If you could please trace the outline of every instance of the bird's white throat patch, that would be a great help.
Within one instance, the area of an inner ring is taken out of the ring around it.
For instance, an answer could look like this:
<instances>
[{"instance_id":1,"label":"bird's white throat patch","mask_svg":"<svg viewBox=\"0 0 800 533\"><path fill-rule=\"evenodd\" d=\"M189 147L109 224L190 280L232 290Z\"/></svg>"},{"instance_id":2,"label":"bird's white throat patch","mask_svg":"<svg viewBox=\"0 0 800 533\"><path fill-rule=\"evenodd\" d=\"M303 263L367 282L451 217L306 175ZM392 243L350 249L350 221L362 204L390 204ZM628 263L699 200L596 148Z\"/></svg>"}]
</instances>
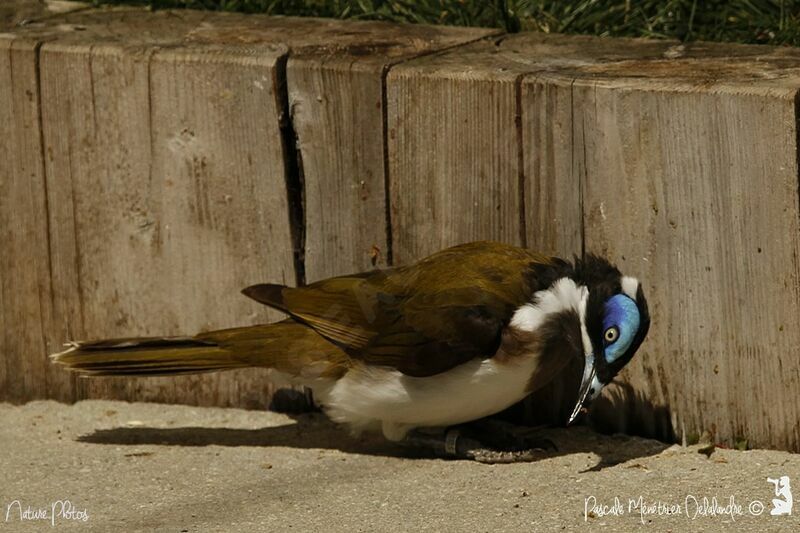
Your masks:
<instances>
[{"instance_id":1,"label":"bird's white throat patch","mask_svg":"<svg viewBox=\"0 0 800 533\"><path fill-rule=\"evenodd\" d=\"M621 280L621 285L623 293L624 293L633 300L636 301L638 291L640 283L639 283L638 279L628 276L624 276Z\"/></svg>"},{"instance_id":2,"label":"bird's white throat patch","mask_svg":"<svg viewBox=\"0 0 800 533\"><path fill-rule=\"evenodd\" d=\"M531 303L522 306L516 310L509 324L523 331L534 332L552 315L566 311L572 310L576 312L580 318L584 355L592 354L592 347L585 324L585 318L589 291L586 286L576 284L574 280L565 277L556 281L550 288L536 292Z\"/></svg>"}]
</instances>

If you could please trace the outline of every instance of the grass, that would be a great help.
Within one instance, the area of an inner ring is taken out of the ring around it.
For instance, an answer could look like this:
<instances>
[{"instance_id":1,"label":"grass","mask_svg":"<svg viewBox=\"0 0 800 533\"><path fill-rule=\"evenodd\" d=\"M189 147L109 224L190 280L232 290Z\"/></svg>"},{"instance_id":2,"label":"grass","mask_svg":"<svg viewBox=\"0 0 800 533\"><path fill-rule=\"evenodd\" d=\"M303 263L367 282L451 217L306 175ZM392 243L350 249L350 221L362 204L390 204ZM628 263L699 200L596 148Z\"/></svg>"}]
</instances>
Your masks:
<instances>
[{"instance_id":1,"label":"grass","mask_svg":"<svg viewBox=\"0 0 800 533\"><path fill-rule=\"evenodd\" d=\"M172 8L192 8L257 13L363 19L469 26L501 27L510 32L532 30L545 32L719 41L800 46L800 0L668 0L664 1L642 0L484 0L257 0L94 0L95 4L147 5L155 9Z\"/></svg>"}]
</instances>

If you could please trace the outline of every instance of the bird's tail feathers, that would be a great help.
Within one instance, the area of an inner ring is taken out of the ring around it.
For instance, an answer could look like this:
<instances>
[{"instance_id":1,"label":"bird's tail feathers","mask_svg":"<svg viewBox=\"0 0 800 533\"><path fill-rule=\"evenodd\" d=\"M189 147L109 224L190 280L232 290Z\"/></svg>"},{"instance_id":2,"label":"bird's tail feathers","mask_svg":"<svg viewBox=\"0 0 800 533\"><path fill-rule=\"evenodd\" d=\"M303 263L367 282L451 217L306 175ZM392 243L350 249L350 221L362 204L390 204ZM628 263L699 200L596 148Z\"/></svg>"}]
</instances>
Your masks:
<instances>
[{"instance_id":1,"label":"bird's tail feathers","mask_svg":"<svg viewBox=\"0 0 800 533\"><path fill-rule=\"evenodd\" d=\"M342 349L326 340L312 329L291 319L280 322L212 331L189 337L160 337L115 339L85 342L71 342L65 351L51 355L52 361L85 376L147 376L189 374L252 367L270 368L294 377L328 377L340 375L348 368L348 357Z\"/></svg>"},{"instance_id":2,"label":"bird's tail feathers","mask_svg":"<svg viewBox=\"0 0 800 533\"><path fill-rule=\"evenodd\" d=\"M52 361L80 374L90 376L147 376L189 374L247 367L251 365L215 343L191 337L155 337L151 338L137 338L115 339L87 342L70 342L67 349L50 356Z\"/></svg>"}]
</instances>

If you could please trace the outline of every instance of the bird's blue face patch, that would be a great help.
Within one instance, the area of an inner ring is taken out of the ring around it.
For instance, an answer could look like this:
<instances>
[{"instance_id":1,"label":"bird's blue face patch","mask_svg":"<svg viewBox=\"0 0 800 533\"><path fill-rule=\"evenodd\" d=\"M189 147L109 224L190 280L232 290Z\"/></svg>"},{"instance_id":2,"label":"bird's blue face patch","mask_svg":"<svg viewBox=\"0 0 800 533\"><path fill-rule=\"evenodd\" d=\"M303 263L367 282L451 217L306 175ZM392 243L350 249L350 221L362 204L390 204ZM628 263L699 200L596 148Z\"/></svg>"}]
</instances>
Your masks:
<instances>
[{"instance_id":1,"label":"bird's blue face patch","mask_svg":"<svg viewBox=\"0 0 800 533\"><path fill-rule=\"evenodd\" d=\"M626 352L630 346L640 326L640 315L636 303L629 297L623 294L618 294L605 301L605 314L603 323L604 335L604 357L608 363L612 363Z\"/></svg>"}]
</instances>

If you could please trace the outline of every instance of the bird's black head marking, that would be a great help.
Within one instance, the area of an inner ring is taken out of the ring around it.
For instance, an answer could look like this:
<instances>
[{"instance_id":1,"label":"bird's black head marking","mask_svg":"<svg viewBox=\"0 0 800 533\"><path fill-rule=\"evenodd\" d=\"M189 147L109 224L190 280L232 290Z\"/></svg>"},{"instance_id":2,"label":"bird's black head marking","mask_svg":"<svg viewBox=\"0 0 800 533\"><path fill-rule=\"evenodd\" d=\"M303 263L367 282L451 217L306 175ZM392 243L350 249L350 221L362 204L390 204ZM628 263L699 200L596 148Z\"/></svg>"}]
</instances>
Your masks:
<instances>
[{"instance_id":1,"label":"bird's black head marking","mask_svg":"<svg viewBox=\"0 0 800 533\"><path fill-rule=\"evenodd\" d=\"M641 285L636 279L624 276L614 265L599 256L589 255L583 260L576 260L575 279L587 287L589 291L585 320L585 324L593 348L598 381L604 385L608 384L631 359L641 345L649 330L650 318L647 303Z\"/></svg>"},{"instance_id":2,"label":"bird's black head marking","mask_svg":"<svg viewBox=\"0 0 800 533\"><path fill-rule=\"evenodd\" d=\"M649 330L650 318L647 304L641 284L634 278L625 276L610 262L598 256L589 255L584 259L576 259L574 268L573 279L588 290L584 319L584 324L590 346L585 347L587 353L584 373L579 393L579 398L570 420L574 419L583 407L589 404L632 358L643 342Z\"/></svg>"}]
</instances>

